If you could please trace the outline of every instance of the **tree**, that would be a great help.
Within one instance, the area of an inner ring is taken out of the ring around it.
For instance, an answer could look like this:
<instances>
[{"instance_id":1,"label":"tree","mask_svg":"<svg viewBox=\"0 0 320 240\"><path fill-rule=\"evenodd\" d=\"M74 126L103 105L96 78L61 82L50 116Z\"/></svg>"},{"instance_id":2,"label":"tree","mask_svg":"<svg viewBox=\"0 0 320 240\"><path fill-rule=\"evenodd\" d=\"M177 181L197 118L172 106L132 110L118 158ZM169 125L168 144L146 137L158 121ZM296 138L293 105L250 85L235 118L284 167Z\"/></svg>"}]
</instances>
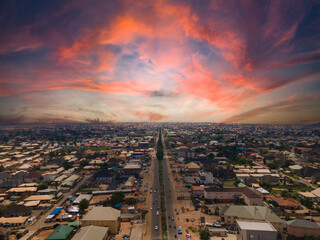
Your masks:
<instances>
[{"instance_id":1,"label":"tree","mask_svg":"<svg viewBox=\"0 0 320 240\"><path fill-rule=\"evenodd\" d=\"M208 229L204 229L199 231L200 239L203 240L209 240L210 238L210 233Z\"/></svg>"},{"instance_id":2,"label":"tree","mask_svg":"<svg viewBox=\"0 0 320 240\"><path fill-rule=\"evenodd\" d=\"M119 204L117 203L122 203L124 201L125 195L123 192L114 192L116 193L112 194L110 201L111 204L114 205Z\"/></svg>"},{"instance_id":3,"label":"tree","mask_svg":"<svg viewBox=\"0 0 320 240\"><path fill-rule=\"evenodd\" d=\"M242 182L238 179L236 179L234 183L235 184L233 185L237 187L239 183L240 183Z\"/></svg>"},{"instance_id":4,"label":"tree","mask_svg":"<svg viewBox=\"0 0 320 240\"><path fill-rule=\"evenodd\" d=\"M127 198L126 200L126 204L132 205L136 204L137 200L136 198Z\"/></svg>"},{"instance_id":5,"label":"tree","mask_svg":"<svg viewBox=\"0 0 320 240\"><path fill-rule=\"evenodd\" d=\"M82 199L79 204L79 210L82 212L89 207L89 201L85 199Z\"/></svg>"},{"instance_id":6,"label":"tree","mask_svg":"<svg viewBox=\"0 0 320 240\"><path fill-rule=\"evenodd\" d=\"M64 169L67 170L71 168L72 168L73 164L71 162L65 161L63 164Z\"/></svg>"},{"instance_id":7,"label":"tree","mask_svg":"<svg viewBox=\"0 0 320 240\"><path fill-rule=\"evenodd\" d=\"M47 189L49 185L49 183L48 182L44 182L42 183L38 186L38 190L40 190Z\"/></svg>"}]
</instances>

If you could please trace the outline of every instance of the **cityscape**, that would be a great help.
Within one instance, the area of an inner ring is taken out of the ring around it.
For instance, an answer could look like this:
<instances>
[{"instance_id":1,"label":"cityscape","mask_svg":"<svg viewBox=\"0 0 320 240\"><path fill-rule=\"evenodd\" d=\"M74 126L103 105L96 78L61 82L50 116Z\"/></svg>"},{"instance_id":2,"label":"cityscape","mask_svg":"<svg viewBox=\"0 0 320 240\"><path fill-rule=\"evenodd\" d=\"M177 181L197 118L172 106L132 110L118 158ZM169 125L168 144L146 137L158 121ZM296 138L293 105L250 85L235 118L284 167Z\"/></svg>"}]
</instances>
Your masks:
<instances>
[{"instance_id":1,"label":"cityscape","mask_svg":"<svg viewBox=\"0 0 320 240\"><path fill-rule=\"evenodd\" d=\"M0 2L0 240L305 240L320 240L320 2L316 0L305 1L301 0L264 1L248 0L166 0L66 1L21 0Z\"/></svg>"}]
</instances>

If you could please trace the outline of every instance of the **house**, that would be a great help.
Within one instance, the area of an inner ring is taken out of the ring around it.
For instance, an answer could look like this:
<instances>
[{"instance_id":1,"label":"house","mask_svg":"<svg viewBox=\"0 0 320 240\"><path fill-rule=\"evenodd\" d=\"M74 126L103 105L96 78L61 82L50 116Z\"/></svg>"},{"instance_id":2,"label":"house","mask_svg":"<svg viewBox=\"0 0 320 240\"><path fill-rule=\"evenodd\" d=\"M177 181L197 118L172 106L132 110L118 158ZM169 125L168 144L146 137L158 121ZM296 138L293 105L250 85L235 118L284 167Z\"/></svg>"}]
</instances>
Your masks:
<instances>
[{"instance_id":1,"label":"house","mask_svg":"<svg viewBox=\"0 0 320 240\"><path fill-rule=\"evenodd\" d=\"M10 230L2 227L0 227L0 237L1 235L0 239L5 240L9 240L9 236Z\"/></svg>"},{"instance_id":2,"label":"house","mask_svg":"<svg viewBox=\"0 0 320 240\"><path fill-rule=\"evenodd\" d=\"M82 200L84 199L90 202L91 198L92 198L92 194L81 194L73 201L73 205L78 205L81 201Z\"/></svg>"},{"instance_id":3,"label":"house","mask_svg":"<svg viewBox=\"0 0 320 240\"><path fill-rule=\"evenodd\" d=\"M316 202L318 202L319 204L320 200L320 188L318 188L310 192L316 197Z\"/></svg>"},{"instance_id":4,"label":"house","mask_svg":"<svg viewBox=\"0 0 320 240\"><path fill-rule=\"evenodd\" d=\"M298 195L300 198L307 199L311 200L313 202L317 202L317 196L315 195L311 192L298 192Z\"/></svg>"},{"instance_id":5,"label":"house","mask_svg":"<svg viewBox=\"0 0 320 240\"><path fill-rule=\"evenodd\" d=\"M242 220L259 221L270 222L277 231L281 233L283 232L283 221L273 212L267 207L265 206L248 206L236 205L232 205L230 206L225 206L221 208L219 213L220 215L221 221L226 223L226 227L230 229L236 229L236 220Z\"/></svg>"},{"instance_id":6,"label":"house","mask_svg":"<svg viewBox=\"0 0 320 240\"><path fill-rule=\"evenodd\" d=\"M277 197L273 195L265 195L266 201L274 201L279 205L277 206L282 207L288 209L298 209L300 207L300 203L295 200L296 199L290 198Z\"/></svg>"},{"instance_id":7,"label":"house","mask_svg":"<svg viewBox=\"0 0 320 240\"><path fill-rule=\"evenodd\" d=\"M247 205L262 205L263 203L263 197L259 195L259 194L252 190L247 187L225 188L216 188L210 187L204 189L204 197L206 201L217 202L238 202L243 200Z\"/></svg>"},{"instance_id":8,"label":"house","mask_svg":"<svg viewBox=\"0 0 320 240\"><path fill-rule=\"evenodd\" d=\"M109 170L105 169L101 169L95 174L94 174L93 178L95 182L99 182L101 183L108 182L112 182L113 176L113 175Z\"/></svg>"},{"instance_id":9,"label":"house","mask_svg":"<svg viewBox=\"0 0 320 240\"><path fill-rule=\"evenodd\" d=\"M199 172L200 183L203 184L213 184L214 182L213 174L210 172Z\"/></svg>"},{"instance_id":10,"label":"house","mask_svg":"<svg viewBox=\"0 0 320 240\"><path fill-rule=\"evenodd\" d=\"M79 229L72 239L73 240L87 240L85 239L92 240L106 240L108 236L108 232L109 228L107 227L96 226L90 225L91 226L86 226Z\"/></svg>"},{"instance_id":11,"label":"house","mask_svg":"<svg viewBox=\"0 0 320 240\"><path fill-rule=\"evenodd\" d=\"M82 226L87 226L91 225L98 226L109 227L109 231L113 234L116 234L120 226L120 221L121 211L113 208L111 207L95 207L87 213L82 220Z\"/></svg>"},{"instance_id":12,"label":"house","mask_svg":"<svg viewBox=\"0 0 320 240\"><path fill-rule=\"evenodd\" d=\"M141 170L141 166L140 164L136 164L132 163L134 164L126 164L123 169L125 174L132 175L139 175Z\"/></svg>"},{"instance_id":13,"label":"house","mask_svg":"<svg viewBox=\"0 0 320 240\"><path fill-rule=\"evenodd\" d=\"M199 171L200 169L199 165L195 164L197 163L191 162L187 164L186 163L185 168L187 172L192 172L194 173Z\"/></svg>"},{"instance_id":14,"label":"house","mask_svg":"<svg viewBox=\"0 0 320 240\"><path fill-rule=\"evenodd\" d=\"M32 211L32 209L23 205L18 205L13 203L13 204L8 205L6 209L3 214L4 217L12 217L27 216L31 215Z\"/></svg>"},{"instance_id":15,"label":"house","mask_svg":"<svg viewBox=\"0 0 320 240\"><path fill-rule=\"evenodd\" d=\"M56 227L54 231L45 239L48 240L63 240L67 239L73 230L73 227L68 226L66 225L62 225L57 227Z\"/></svg>"},{"instance_id":16,"label":"house","mask_svg":"<svg viewBox=\"0 0 320 240\"><path fill-rule=\"evenodd\" d=\"M0 183L1 183L5 182L9 180L11 176L8 172L0 172Z\"/></svg>"},{"instance_id":17,"label":"house","mask_svg":"<svg viewBox=\"0 0 320 240\"><path fill-rule=\"evenodd\" d=\"M290 236L298 238L303 238L308 236L311 237L315 237L319 238L320 236L320 227L317 223L306 220L298 219L289 221L286 222L287 226L287 234Z\"/></svg>"},{"instance_id":18,"label":"house","mask_svg":"<svg viewBox=\"0 0 320 240\"><path fill-rule=\"evenodd\" d=\"M31 182L35 182L39 181L41 176L42 176L40 173L34 171L30 172L25 178L25 181L31 183Z\"/></svg>"},{"instance_id":19,"label":"house","mask_svg":"<svg viewBox=\"0 0 320 240\"><path fill-rule=\"evenodd\" d=\"M250 221L237 220L236 222L238 237L237 235L237 239L242 240L262 240L260 239L276 240L277 238L277 231L273 226L273 225L268 222L264 222Z\"/></svg>"},{"instance_id":20,"label":"house","mask_svg":"<svg viewBox=\"0 0 320 240\"><path fill-rule=\"evenodd\" d=\"M189 148L185 146L181 146L181 147L176 148L178 158L179 157L189 158L193 158L195 157L195 153L189 149Z\"/></svg>"}]
</instances>

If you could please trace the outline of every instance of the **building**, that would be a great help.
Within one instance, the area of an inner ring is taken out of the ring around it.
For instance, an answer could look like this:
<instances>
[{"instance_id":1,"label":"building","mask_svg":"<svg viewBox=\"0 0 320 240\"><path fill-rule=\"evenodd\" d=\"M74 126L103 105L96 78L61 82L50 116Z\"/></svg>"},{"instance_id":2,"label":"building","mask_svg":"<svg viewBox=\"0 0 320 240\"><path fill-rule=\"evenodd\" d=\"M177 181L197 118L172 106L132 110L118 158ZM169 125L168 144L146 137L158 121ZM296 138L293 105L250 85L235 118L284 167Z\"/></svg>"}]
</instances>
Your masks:
<instances>
[{"instance_id":1,"label":"building","mask_svg":"<svg viewBox=\"0 0 320 240\"><path fill-rule=\"evenodd\" d=\"M242 201L242 200L248 205L262 205L263 203L263 197L261 196L257 193L247 187L225 188L216 188L210 187L204 189L204 196L207 201L216 202L233 202Z\"/></svg>"},{"instance_id":2,"label":"building","mask_svg":"<svg viewBox=\"0 0 320 240\"><path fill-rule=\"evenodd\" d=\"M277 238L277 231L273 226L273 225L268 222L245 221L238 220L236 221L237 231L237 240L259 240L263 239L268 240L276 240Z\"/></svg>"},{"instance_id":3,"label":"building","mask_svg":"<svg viewBox=\"0 0 320 240\"><path fill-rule=\"evenodd\" d=\"M307 237L305 236L320 237L320 226L314 222L312 222L307 220L297 219L295 220L287 221L287 234L293 237L302 238Z\"/></svg>"},{"instance_id":4,"label":"building","mask_svg":"<svg viewBox=\"0 0 320 240\"><path fill-rule=\"evenodd\" d=\"M94 181L97 182L103 183L106 182L112 182L113 176L111 172L109 170L105 169L100 169L93 177Z\"/></svg>"},{"instance_id":5,"label":"building","mask_svg":"<svg viewBox=\"0 0 320 240\"><path fill-rule=\"evenodd\" d=\"M199 172L200 183L203 184L213 184L214 182L213 174L210 172Z\"/></svg>"},{"instance_id":6,"label":"building","mask_svg":"<svg viewBox=\"0 0 320 240\"><path fill-rule=\"evenodd\" d=\"M93 209L88 212L82 220L82 226L87 226L92 225L96 226L109 227L109 231L113 234L117 233L118 230L120 226L120 221L121 211L118 210L111 207L94 207Z\"/></svg>"},{"instance_id":7,"label":"building","mask_svg":"<svg viewBox=\"0 0 320 240\"><path fill-rule=\"evenodd\" d=\"M32 211L32 209L23 205L18 205L13 203L13 204L8 205L6 209L3 214L4 217L12 217L27 216L31 215Z\"/></svg>"},{"instance_id":8,"label":"building","mask_svg":"<svg viewBox=\"0 0 320 240\"><path fill-rule=\"evenodd\" d=\"M81 201L82 200L84 199L90 202L91 198L92 198L92 194L80 194L73 202L74 205L78 205Z\"/></svg>"},{"instance_id":9,"label":"building","mask_svg":"<svg viewBox=\"0 0 320 240\"><path fill-rule=\"evenodd\" d=\"M125 174L132 175L139 175L141 170L141 165L137 164L126 164L123 169Z\"/></svg>"},{"instance_id":10,"label":"building","mask_svg":"<svg viewBox=\"0 0 320 240\"><path fill-rule=\"evenodd\" d=\"M45 239L48 240L63 240L67 239L73 230L73 227L68 226L66 225L62 225L57 227L56 227L54 231Z\"/></svg>"},{"instance_id":11,"label":"building","mask_svg":"<svg viewBox=\"0 0 320 240\"><path fill-rule=\"evenodd\" d=\"M195 164L197 163L191 162L185 165L185 167L186 171L189 172L198 172L200 169L199 165Z\"/></svg>"},{"instance_id":12,"label":"building","mask_svg":"<svg viewBox=\"0 0 320 240\"><path fill-rule=\"evenodd\" d=\"M270 222L277 231L281 233L283 232L283 221L273 212L267 207L265 206L246 206L236 205L232 205L230 206L226 206L222 207L220 211L220 215L221 221L226 223L226 227L230 229L235 229L236 220L242 220L259 221Z\"/></svg>"},{"instance_id":13,"label":"building","mask_svg":"<svg viewBox=\"0 0 320 240\"><path fill-rule=\"evenodd\" d=\"M108 232L109 228L108 227L104 227L89 225L91 226L86 226L79 229L72 239L73 240L87 240L85 239L92 240L106 240L108 236Z\"/></svg>"}]
</instances>

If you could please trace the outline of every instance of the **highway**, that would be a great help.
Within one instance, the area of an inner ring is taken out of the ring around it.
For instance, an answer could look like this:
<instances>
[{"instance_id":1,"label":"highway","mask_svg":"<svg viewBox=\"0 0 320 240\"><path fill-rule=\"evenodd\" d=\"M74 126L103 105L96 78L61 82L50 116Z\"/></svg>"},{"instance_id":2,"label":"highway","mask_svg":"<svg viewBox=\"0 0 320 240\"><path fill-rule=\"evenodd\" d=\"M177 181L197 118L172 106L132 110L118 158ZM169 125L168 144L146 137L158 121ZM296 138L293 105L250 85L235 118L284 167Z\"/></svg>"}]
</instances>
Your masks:
<instances>
[{"instance_id":1,"label":"highway","mask_svg":"<svg viewBox=\"0 0 320 240\"><path fill-rule=\"evenodd\" d=\"M151 193L152 199L152 211L150 208L149 210L152 215L151 218L151 239L154 240L161 240L161 214L159 209L159 215L156 214L158 210L158 206L160 210L160 206L159 183L159 175L158 162L155 156L153 159L153 171L151 171L151 173L153 172L153 178L152 195ZM155 226L157 226L158 230L155 229ZM151 191L150 188L149 191Z\"/></svg>"},{"instance_id":2,"label":"highway","mask_svg":"<svg viewBox=\"0 0 320 240\"><path fill-rule=\"evenodd\" d=\"M167 152L165 147L164 136L162 136L162 141L164 153L163 164L163 169L165 192L166 209L167 213L167 219L168 235L168 239L175 239L179 238L178 231L178 227L176 223L176 219L180 216L176 214L174 202L176 201L172 182L170 182L174 180L170 177L170 175L168 167L169 163L168 162ZM180 237L181 239L181 234ZM177 238L174 237L176 236Z\"/></svg>"}]
</instances>

